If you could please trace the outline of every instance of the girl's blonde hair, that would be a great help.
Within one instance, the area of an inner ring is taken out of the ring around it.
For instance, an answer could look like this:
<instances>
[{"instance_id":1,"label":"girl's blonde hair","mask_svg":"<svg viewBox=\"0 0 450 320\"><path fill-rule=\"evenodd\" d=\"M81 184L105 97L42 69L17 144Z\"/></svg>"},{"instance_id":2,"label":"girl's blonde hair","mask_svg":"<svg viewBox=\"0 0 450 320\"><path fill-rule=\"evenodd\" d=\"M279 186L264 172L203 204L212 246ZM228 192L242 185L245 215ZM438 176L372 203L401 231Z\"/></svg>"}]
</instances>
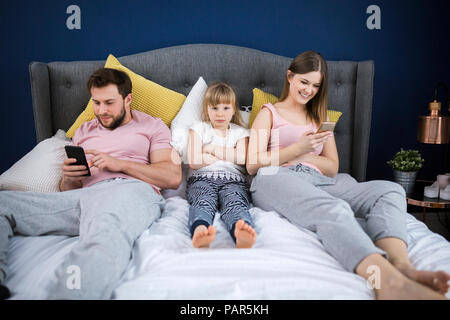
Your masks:
<instances>
[{"instance_id":1,"label":"girl's blonde hair","mask_svg":"<svg viewBox=\"0 0 450 320\"><path fill-rule=\"evenodd\" d=\"M322 122L327 121L327 115L328 99L327 95L328 77L327 66L326 62L319 53L312 51L306 51L294 58L288 69L295 74L304 74L315 71L321 72L322 77L321 84L317 93L307 104L306 107L308 116L319 126L320 126ZM286 75L282 93L279 101L285 100L289 94L290 85L288 79L288 75Z\"/></svg>"},{"instance_id":2,"label":"girl's blonde hair","mask_svg":"<svg viewBox=\"0 0 450 320\"><path fill-rule=\"evenodd\" d=\"M201 119L205 122L209 122L210 120L208 116L208 106L215 106L219 104L231 104L233 108L234 112L231 122L243 127L243 122L239 112L237 97L232 87L224 82L217 82L211 84L207 89L203 101L202 108L202 112Z\"/></svg>"}]
</instances>

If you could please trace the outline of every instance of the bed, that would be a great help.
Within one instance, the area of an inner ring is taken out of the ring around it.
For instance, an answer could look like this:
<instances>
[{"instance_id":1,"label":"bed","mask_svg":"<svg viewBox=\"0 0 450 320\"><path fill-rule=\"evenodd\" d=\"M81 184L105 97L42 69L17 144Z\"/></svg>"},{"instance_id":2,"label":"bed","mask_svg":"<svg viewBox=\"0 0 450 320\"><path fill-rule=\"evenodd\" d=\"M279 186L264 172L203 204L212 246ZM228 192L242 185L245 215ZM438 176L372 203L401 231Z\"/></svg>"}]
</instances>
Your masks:
<instances>
[{"instance_id":1,"label":"bed","mask_svg":"<svg viewBox=\"0 0 450 320\"><path fill-rule=\"evenodd\" d=\"M374 293L362 278L345 270L324 248L314 233L294 226L276 212L266 212L257 207L250 208L259 238L252 249L235 249L233 242L220 218L216 217L214 224L217 230L216 239L209 249L193 249L187 225L188 206L182 185L178 190L167 190L164 194L166 205L162 215L136 241L129 264L113 294L112 299L231 299L374 299ZM118 58L122 64L148 79L187 96L200 76L208 82L225 81L236 89L240 105L252 106L252 89L257 88L276 95L280 94L284 75L291 58L242 47L213 44L194 44L159 49ZM340 157L340 172L349 173L359 181L365 181L371 118L374 65L373 61L327 61L329 69L329 107L343 113L336 127L335 135ZM104 65L105 61L77 61L71 62L30 63L30 74L37 143L41 143L68 129L83 109L89 98L85 85L90 73ZM77 240L77 237L46 235L39 237L14 236L11 241L8 259L9 273L5 283L12 291L12 299L45 299L48 295L47 286L56 281L55 269ZM409 256L415 267L426 270L444 270L450 273L450 243L408 213L407 218Z\"/></svg>"}]
</instances>

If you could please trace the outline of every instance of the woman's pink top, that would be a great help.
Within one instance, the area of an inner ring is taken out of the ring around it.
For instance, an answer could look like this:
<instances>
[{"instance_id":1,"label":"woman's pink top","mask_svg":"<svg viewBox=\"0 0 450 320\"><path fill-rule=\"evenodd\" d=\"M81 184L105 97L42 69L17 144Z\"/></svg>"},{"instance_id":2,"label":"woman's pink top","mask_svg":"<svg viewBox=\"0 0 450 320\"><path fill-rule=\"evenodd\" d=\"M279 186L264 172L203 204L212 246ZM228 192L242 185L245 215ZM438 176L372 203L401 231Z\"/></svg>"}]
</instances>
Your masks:
<instances>
[{"instance_id":1,"label":"woman's pink top","mask_svg":"<svg viewBox=\"0 0 450 320\"><path fill-rule=\"evenodd\" d=\"M271 135L268 146L268 151L281 149L286 147L294 143L306 132L311 130L316 133L317 127L315 124L311 123L307 125L296 125L282 118L278 113L275 107L270 103L268 103L264 105L263 104L262 108L266 107L271 111L272 115L272 124ZM289 166L296 165L300 163L315 169L321 173L320 169L314 165L308 162L296 162L295 159L281 166ZM311 152L316 155L320 155L324 146L322 145L314 150L316 151Z\"/></svg>"}]
</instances>

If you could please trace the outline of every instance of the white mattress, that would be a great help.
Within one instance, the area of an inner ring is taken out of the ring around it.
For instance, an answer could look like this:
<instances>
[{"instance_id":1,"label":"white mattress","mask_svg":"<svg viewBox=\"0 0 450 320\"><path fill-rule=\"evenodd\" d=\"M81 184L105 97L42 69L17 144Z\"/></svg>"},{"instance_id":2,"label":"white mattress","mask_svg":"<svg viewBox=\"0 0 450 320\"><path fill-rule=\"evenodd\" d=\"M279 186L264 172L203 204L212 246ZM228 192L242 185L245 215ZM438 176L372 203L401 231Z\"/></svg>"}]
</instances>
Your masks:
<instances>
[{"instance_id":1,"label":"white mattress","mask_svg":"<svg viewBox=\"0 0 450 320\"><path fill-rule=\"evenodd\" d=\"M168 198L165 210L162 215L136 242L130 263L113 295L114 299L316 299L374 299L374 293L367 286L363 278L344 270L336 260L326 252L314 233L294 226L275 212L266 212L258 208L250 209L259 235L253 249L236 249L230 236L217 214L214 224L217 229L216 240L209 249L193 249L187 226L188 212L188 203L180 197ZM8 259L9 274L5 284L12 290L12 299L47 299L46 287L56 281L55 269L77 241L77 237L54 236L28 237L15 236L11 241ZM417 268L425 270L444 270L450 274L450 243L441 236L430 231L424 224L408 214L407 220L409 253L411 261Z\"/></svg>"}]
</instances>

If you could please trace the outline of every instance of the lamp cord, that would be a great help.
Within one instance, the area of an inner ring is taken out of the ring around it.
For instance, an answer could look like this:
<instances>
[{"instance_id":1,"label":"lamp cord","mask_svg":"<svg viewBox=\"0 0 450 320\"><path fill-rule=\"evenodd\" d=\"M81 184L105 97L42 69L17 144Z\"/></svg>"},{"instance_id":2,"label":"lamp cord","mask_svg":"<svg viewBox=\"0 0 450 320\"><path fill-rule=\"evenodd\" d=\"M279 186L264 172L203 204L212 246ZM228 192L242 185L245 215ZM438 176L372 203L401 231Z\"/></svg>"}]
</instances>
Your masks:
<instances>
[{"instance_id":1,"label":"lamp cord","mask_svg":"<svg viewBox=\"0 0 450 320\"><path fill-rule=\"evenodd\" d=\"M449 100L448 97L448 88L445 82L441 81L435 86L434 91L434 101L438 101L437 100L438 89L441 87L445 88L444 89L445 95L445 104L443 105L447 106L444 108L447 109L447 113L449 111L448 109L450 106Z\"/></svg>"},{"instance_id":2,"label":"lamp cord","mask_svg":"<svg viewBox=\"0 0 450 320\"><path fill-rule=\"evenodd\" d=\"M445 96L445 103L444 105L448 115L449 115L450 111L450 102L448 98L448 88L444 81L440 81L435 87L434 92L434 101L438 101L437 100L438 89L441 87L444 88ZM444 161L444 169L446 173L450 172L448 166L449 166L448 162L448 158L449 148L450 143L447 143L447 147L445 148Z\"/></svg>"}]
</instances>

